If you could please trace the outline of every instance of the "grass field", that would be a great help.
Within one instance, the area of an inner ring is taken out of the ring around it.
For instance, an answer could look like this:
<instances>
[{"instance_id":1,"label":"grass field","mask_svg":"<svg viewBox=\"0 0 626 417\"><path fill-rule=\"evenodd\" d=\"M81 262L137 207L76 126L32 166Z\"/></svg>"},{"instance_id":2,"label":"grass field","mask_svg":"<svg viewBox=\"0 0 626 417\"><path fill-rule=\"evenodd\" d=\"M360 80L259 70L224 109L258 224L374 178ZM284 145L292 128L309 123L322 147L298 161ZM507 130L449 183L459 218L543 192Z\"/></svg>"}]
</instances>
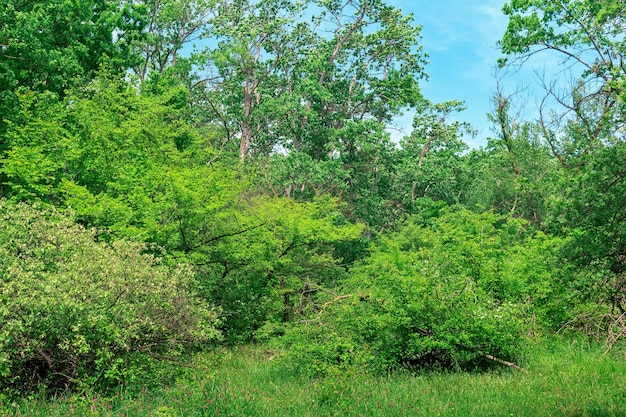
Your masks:
<instances>
[{"instance_id":1,"label":"grass field","mask_svg":"<svg viewBox=\"0 0 626 417\"><path fill-rule=\"evenodd\" d=\"M91 394L74 395L45 400L42 396L2 406L1 416L47 417L60 416L150 416L161 417L184 416L473 416L586 416L593 417L626 416L626 356L617 353L603 357L602 351L570 342L559 342L548 346L538 346L529 351L525 363L526 373L507 368L487 373L431 373L411 374L404 372L378 377L356 373L347 373L312 379L297 375L286 363L260 347L248 347L197 356L190 367L167 386L123 391L108 397Z\"/></svg>"}]
</instances>

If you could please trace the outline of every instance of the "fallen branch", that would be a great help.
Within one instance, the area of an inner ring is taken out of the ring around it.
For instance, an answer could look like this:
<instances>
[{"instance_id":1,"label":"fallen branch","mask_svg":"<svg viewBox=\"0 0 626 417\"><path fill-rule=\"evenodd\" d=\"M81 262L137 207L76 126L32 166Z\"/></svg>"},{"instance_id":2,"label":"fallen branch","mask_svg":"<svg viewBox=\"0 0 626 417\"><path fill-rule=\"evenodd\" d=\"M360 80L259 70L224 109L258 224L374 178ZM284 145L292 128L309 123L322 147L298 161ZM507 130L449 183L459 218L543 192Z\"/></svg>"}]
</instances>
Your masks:
<instances>
[{"instance_id":1,"label":"fallen branch","mask_svg":"<svg viewBox=\"0 0 626 417\"><path fill-rule=\"evenodd\" d=\"M496 362L501 364L515 369L525 373L529 372L525 369L512 362L501 359L489 354L487 354L481 351L478 351L478 354L485 358Z\"/></svg>"},{"instance_id":2,"label":"fallen branch","mask_svg":"<svg viewBox=\"0 0 626 417\"><path fill-rule=\"evenodd\" d=\"M606 356L612 349L622 336L623 335L626 333L626 328L624 328L613 341L609 343L603 354L603 356Z\"/></svg>"},{"instance_id":3,"label":"fallen branch","mask_svg":"<svg viewBox=\"0 0 626 417\"><path fill-rule=\"evenodd\" d=\"M626 334L626 324L624 324L624 318L626 315L626 313L622 313L615 321L614 324L618 324L622 326L618 335L614 337L612 341L607 340L607 345L608 345L604 352L603 356L606 356L612 349L622 336Z\"/></svg>"}]
</instances>

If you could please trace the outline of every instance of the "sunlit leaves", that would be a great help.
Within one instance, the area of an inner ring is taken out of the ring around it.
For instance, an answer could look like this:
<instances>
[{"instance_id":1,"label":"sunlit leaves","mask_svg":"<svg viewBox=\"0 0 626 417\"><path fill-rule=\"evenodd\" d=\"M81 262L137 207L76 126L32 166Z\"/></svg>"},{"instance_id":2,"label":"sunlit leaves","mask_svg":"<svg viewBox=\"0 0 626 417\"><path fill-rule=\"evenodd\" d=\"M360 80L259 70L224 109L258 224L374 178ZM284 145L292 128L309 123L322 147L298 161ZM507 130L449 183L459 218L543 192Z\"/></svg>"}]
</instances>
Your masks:
<instances>
[{"instance_id":1,"label":"sunlit leaves","mask_svg":"<svg viewBox=\"0 0 626 417\"><path fill-rule=\"evenodd\" d=\"M348 223L340 210L341 206L334 199L322 198L302 204L290 199L262 198L253 199L237 213L233 212L230 219L225 219L223 237L197 250L206 255L199 267L211 296L225 311L226 336L233 340L247 340L263 326L281 325L313 309L319 292L323 293L325 288L332 288L338 285L345 274L341 256L336 250L338 244L358 241L363 228Z\"/></svg>"},{"instance_id":2,"label":"sunlit leaves","mask_svg":"<svg viewBox=\"0 0 626 417\"><path fill-rule=\"evenodd\" d=\"M551 304L553 292L559 288L555 281L560 277L557 254L562 241L539 234L534 234L525 222L488 213L476 214L459 207L440 210L438 217L427 219L414 216L397 232L378 239L368 256L354 268L342 288L344 296L330 299L326 308L311 322L316 326L325 326L325 334L320 334L306 322L290 331L288 339L302 355L303 367L339 368L353 361L363 361L366 365L378 370L401 367L448 368L468 368L485 366L485 354L510 359L519 355L519 347L528 331L542 331L544 325L552 325L564 317L559 307ZM349 358L338 354L351 346L358 346L359 351ZM297 335L312 335L309 347ZM319 354L328 351L327 357Z\"/></svg>"}]
</instances>

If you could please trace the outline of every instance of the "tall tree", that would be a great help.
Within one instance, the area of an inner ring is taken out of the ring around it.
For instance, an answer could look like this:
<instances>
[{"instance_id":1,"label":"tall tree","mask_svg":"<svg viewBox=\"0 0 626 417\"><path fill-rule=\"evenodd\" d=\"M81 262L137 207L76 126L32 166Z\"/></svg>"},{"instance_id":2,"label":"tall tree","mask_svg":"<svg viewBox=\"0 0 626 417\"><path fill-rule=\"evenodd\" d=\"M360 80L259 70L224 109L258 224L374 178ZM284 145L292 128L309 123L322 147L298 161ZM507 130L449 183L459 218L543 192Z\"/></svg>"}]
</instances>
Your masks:
<instances>
[{"instance_id":1,"label":"tall tree","mask_svg":"<svg viewBox=\"0 0 626 417\"><path fill-rule=\"evenodd\" d=\"M48 91L61 95L70 87L79 83L88 83L95 75L100 66L105 62L122 73L135 64L138 57L134 52L134 45L143 35L144 18L141 10L131 0L44 0L40 1L2 0L0 4L0 115L0 153L6 149L5 135L8 120L19 123L19 99L16 94L16 89L31 89L39 92Z\"/></svg>"},{"instance_id":2,"label":"tall tree","mask_svg":"<svg viewBox=\"0 0 626 417\"><path fill-rule=\"evenodd\" d=\"M142 82L152 70L162 75L166 68L176 65L183 47L200 38L207 29L208 21L215 11L215 1L211 0L146 0L139 3L145 8L147 19L145 39L137 45L140 51L141 59L135 67L135 71Z\"/></svg>"},{"instance_id":3,"label":"tall tree","mask_svg":"<svg viewBox=\"0 0 626 417\"><path fill-rule=\"evenodd\" d=\"M493 124L493 136L489 138L486 149L474 152L470 158L475 174L469 200L470 204L496 210L497 212L527 219L537 226L541 228L546 209L549 193L554 191L554 182L558 177L559 170L547 144L543 141L539 123L534 123L523 120L521 110L526 103L515 101L519 92L507 95L499 88L492 98L492 113L489 118Z\"/></svg>"},{"instance_id":4,"label":"tall tree","mask_svg":"<svg viewBox=\"0 0 626 417\"><path fill-rule=\"evenodd\" d=\"M402 200L408 212L412 212L412 207L418 199L426 197L452 204L462 201L465 190L465 168L462 153L468 148L462 140L463 135L472 135L473 131L469 124L450 120L453 115L465 109L464 103L456 101L450 101L441 103L432 103L426 102L419 107L414 118L412 134L401 141L402 151L402 162L399 172L400 178L397 193L402 196Z\"/></svg>"},{"instance_id":5,"label":"tall tree","mask_svg":"<svg viewBox=\"0 0 626 417\"><path fill-rule=\"evenodd\" d=\"M217 14L210 22L209 35L213 42L199 58L204 58L204 83L206 87L205 99L215 117L225 128L230 140L238 140L238 156L242 162L251 154L269 154L277 140L272 138L275 128L287 114L279 114L283 109L279 102L289 92L286 78L280 72L293 61L297 63L292 35L296 30L296 21L303 9L303 4L282 0L244 1L223 0L217 3Z\"/></svg>"},{"instance_id":6,"label":"tall tree","mask_svg":"<svg viewBox=\"0 0 626 417\"><path fill-rule=\"evenodd\" d=\"M303 95L308 113L299 119L305 136L292 144L320 159L334 151L348 155L353 154L358 148L358 138L340 131L347 122L358 123L373 121L380 124L387 123L404 108L417 105L421 99L418 82L423 75L424 57L419 43L421 27L413 25L413 15L407 15L379 0L351 0L344 2L322 1L316 2L323 11L312 20L315 24L316 44L309 47L313 52L299 69L301 79L305 80Z\"/></svg>"},{"instance_id":7,"label":"tall tree","mask_svg":"<svg viewBox=\"0 0 626 417\"><path fill-rule=\"evenodd\" d=\"M626 99L626 65L624 61L626 52L626 23L623 18L626 7L622 1L599 0L514 0L504 6L504 12L510 19L507 29L500 43L502 51L510 57L500 60L501 64L514 64L522 62L530 55L553 52L557 58L571 64L562 68L573 68L576 78L572 86L565 86L545 81L547 95L544 104L554 104L562 110L556 118L548 119L548 108L542 108L542 120L545 135L555 155L566 166L578 163L577 157L583 156L595 148L617 141L624 142L624 103ZM566 135L555 134L556 129L567 131Z\"/></svg>"},{"instance_id":8,"label":"tall tree","mask_svg":"<svg viewBox=\"0 0 626 417\"><path fill-rule=\"evenodd\" d=\"M577 306L584 306L583 301L594 300L600 302L603 327L608 323L617 327L620 336L626 329L620 318L626 310L626 299L623 294L626 287L626 219L623 208L626 204L626 139L624 127L626 122L626 23L623 17L626 12L624 1L594 0L515 0L505 5L504 10L510 20L507 30L501 42L503 52L515 60L523 60L530 55L551 51L578 71L574 83L566 89L558 90L558 85L547 83L547 96L552 98L554 118L550 118L545 108L541 109L543 135L565 170L560 194L554 201L551 225L557 230L571 230L572 240L568 255L579 267L573 282L580 291Z\"/></svg>"},{"instance_id":9,"label":"tall tree","mask_svg":"<svg viewBox=\"0 0 626 417\"><path fill-rule=\"evenodd\" d=\"M423 74L424 59L419 42L419 27L412 25L412 16L404 16L400 11L377 0L353 0L343 3L320 1L311 6L280 0L266 0L257 2L220 2L217 19L212 21L211 32L220 46L208 54L207 69L212 71L210 88L226 93L214 109L219 119L232 125L239 138L239 158L245 160L249 153L267 155L277 145L296 151L306 152L317 160L328 158L333 151L349 153L355 139L336 132L343 128L346 121L361 122L370 119L382 124L388 122L405 107L415 105L420 99L418 80ZM309 23L301 17L308 14L313 15Z\"/></svg>"},{"instance_id":10,"label":"tall tree","mask_svg":"<svg viewBox=\"0 0 626 417\"><path fill-rule=\"evenodd\" d=\"M22 86L40 91L45 90L61 93L74 82L75 76L88 79L93 76L101 64L104 57L118 69L126 70L136 62L137 57L132 51L134 41L143 34L144 18L140 10L131 1L85 0L39 1L3 0L0 4L0 71L3 75L3 86Z\"/></svg>"}]
</instances>

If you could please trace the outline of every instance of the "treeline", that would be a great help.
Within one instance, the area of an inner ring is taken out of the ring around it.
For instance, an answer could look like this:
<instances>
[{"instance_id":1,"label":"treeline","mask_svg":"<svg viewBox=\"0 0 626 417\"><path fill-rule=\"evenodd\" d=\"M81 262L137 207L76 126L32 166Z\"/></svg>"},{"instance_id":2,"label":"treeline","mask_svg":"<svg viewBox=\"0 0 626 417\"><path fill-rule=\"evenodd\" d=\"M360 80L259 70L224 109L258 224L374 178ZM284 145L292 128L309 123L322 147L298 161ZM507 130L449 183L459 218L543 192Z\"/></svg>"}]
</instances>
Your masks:
<instances>
[{"instance_id":1,"label":"treeline","mask_svg":"<svg viewBox=\"0 0 626 417\"><path fill-rule=\"evenodd\" d=\"M469 150L462 140L472 127L450 119L463 108L462 102L431 103L418 90L426 61L415 20L380 0L290 2L285 0L5 1L0 4L0 214L0 384L5 396L36 388L105 387L155 376L156 363L220 344L259 342L280 345L297 369L312 375L350 368L379 371L402 367L478 368L517 361L525 338L560 330L581 331L613 348L623 334L626 303L626 146L624 140L625 87L623 7L610 1L513 1L503 9L511 20L500 45L511 66L546 48L583 68L570 89L547 89L552 109L541 108L539 121L520 120L514 99L498 89L494 95L493 136L484 149ZM394 144L386 128L396 115L414 111L413 133Z\"/></svg>"}]
</instances>

